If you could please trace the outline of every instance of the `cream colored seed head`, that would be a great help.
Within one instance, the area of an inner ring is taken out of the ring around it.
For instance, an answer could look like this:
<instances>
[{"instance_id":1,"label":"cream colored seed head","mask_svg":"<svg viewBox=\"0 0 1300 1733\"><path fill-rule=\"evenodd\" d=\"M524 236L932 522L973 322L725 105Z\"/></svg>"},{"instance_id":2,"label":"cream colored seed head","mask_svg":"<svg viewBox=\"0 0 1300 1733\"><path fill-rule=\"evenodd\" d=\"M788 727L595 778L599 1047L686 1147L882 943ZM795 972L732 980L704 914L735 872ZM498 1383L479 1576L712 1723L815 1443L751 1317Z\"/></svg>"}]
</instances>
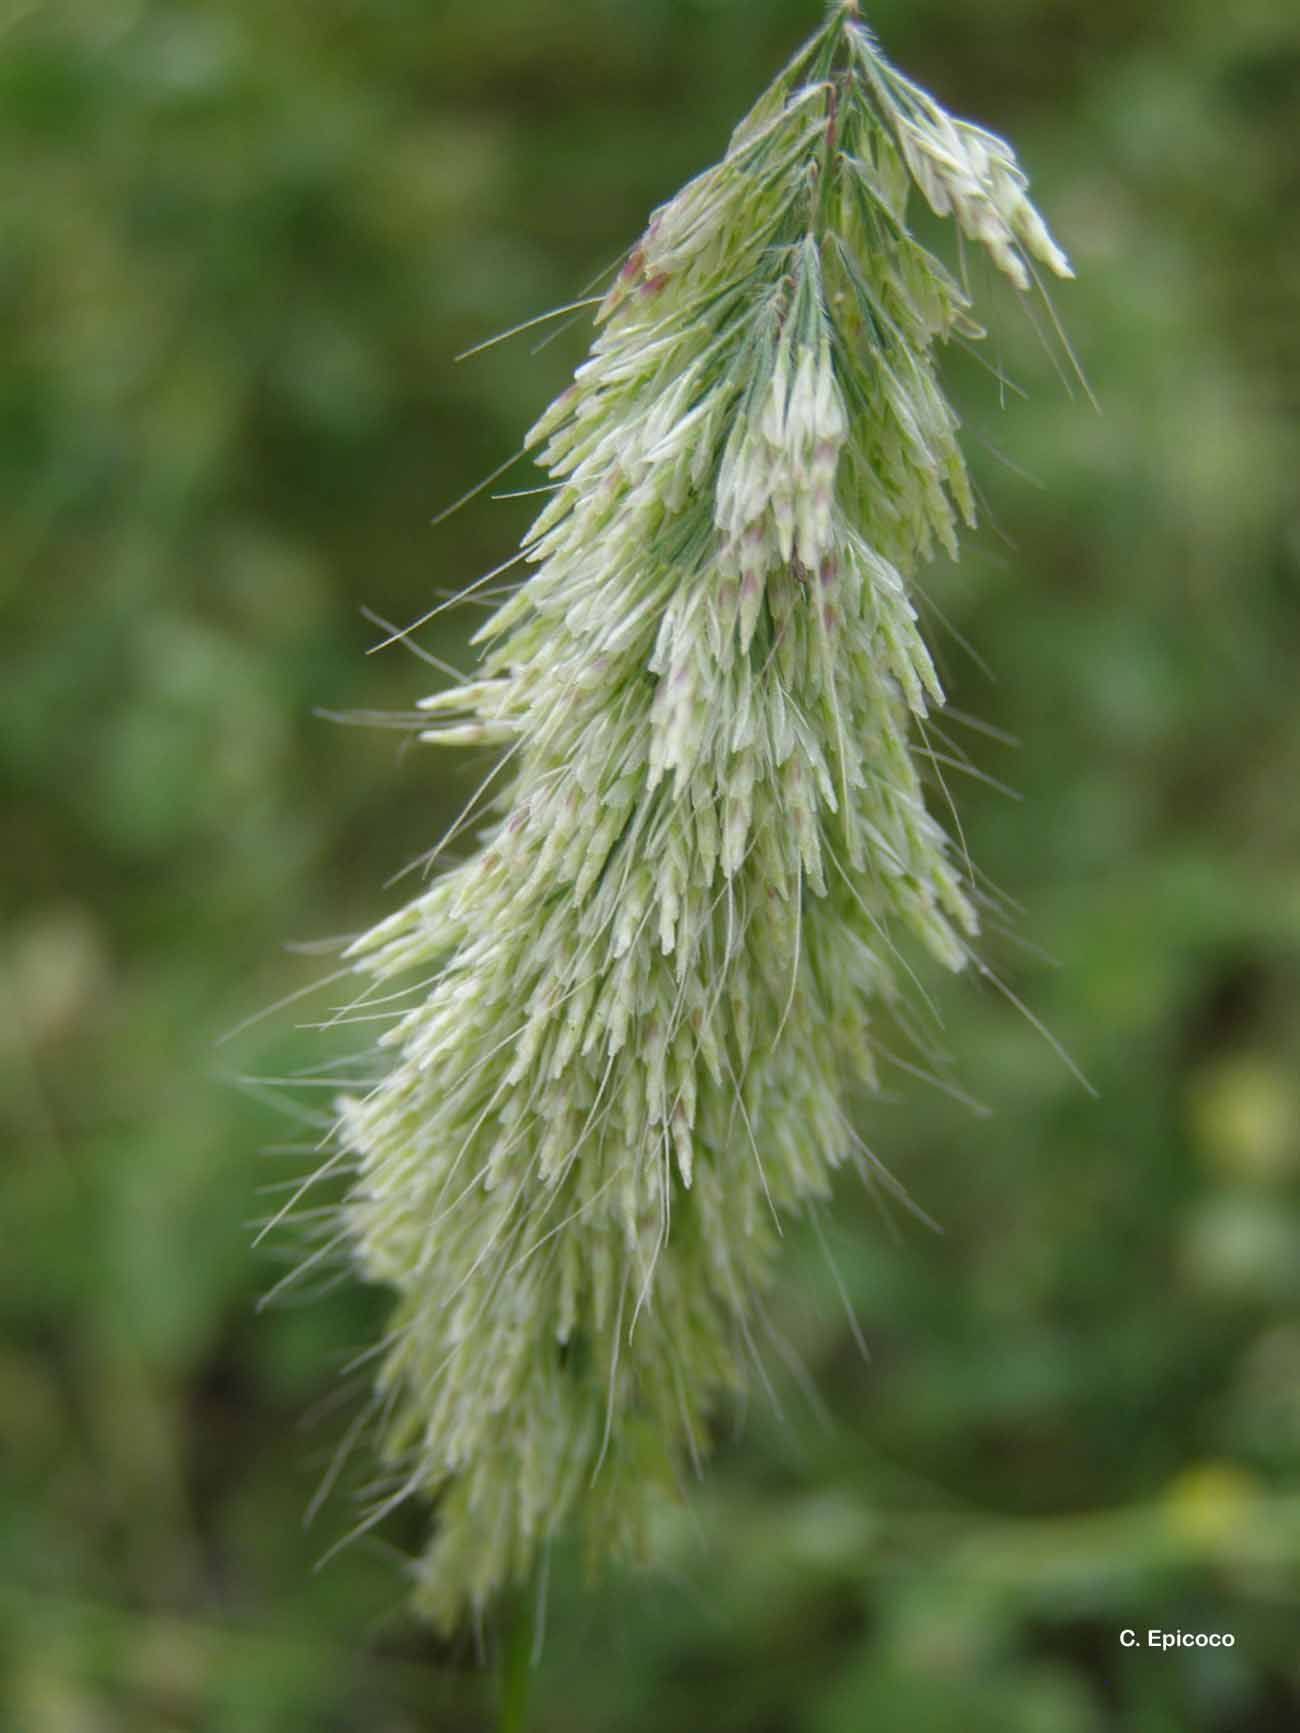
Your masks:
<instances>
[{"instance_id":1,"label":"cream colored seed head","mask_svg":"<svg viewBox=\"0 0 1300 1733\"><path fill-rule=\"evenodd\" d=\"M904 931L953 969L969 959L978 901L926 799L912 723L944 700L907 594L915 566L972 511L955 426L935 374L935 339L974 332L960 287L905 229L909 181L1025 287L1030 259L1069 274L1005 143L954 119L889 66L846 6L793 61L736 132L726 157L659 210L602 304L592 352L529 438L558 490L523 541L529 578L483 627L481 677L427 701L430 741L510 744L511 758L475 853L352 946L350 961L373 984L404 975L419 991L386 1036L381 1082L339 1104L336 1137L355 1174L344 1219L361 1270L397 1294L377 1404L394 1485L435 1501L434 1538L418 1573L418 1604L446 1628L528 1573L546 1540L577 1520L597 1556L636 1548L723 1395L747 1381L742 1348L777 1245L773 1218L824 1196L850 1145L848 1090L874 1079L872 1006L896 998L897 943Z\"/></svg>"}]
</instances>

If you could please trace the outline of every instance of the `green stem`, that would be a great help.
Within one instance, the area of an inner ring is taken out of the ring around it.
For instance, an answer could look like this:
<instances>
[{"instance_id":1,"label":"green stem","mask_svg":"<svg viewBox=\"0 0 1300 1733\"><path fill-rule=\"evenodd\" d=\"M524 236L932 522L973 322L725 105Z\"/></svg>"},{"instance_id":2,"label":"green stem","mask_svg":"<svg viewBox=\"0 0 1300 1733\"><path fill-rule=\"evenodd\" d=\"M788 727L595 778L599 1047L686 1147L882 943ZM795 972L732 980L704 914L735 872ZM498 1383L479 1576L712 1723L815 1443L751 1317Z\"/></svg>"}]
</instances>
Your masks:
<instances>
[{"instance_id":1,"label":"green stem","mask_svg":"<svg viewBox=\"0 0 1300 1733\"><path fill-rule=\"evenodd\" d=\"M525 1733L532 1676L535 1598L529 1583L513 1589L504 1609L500 1672L500 1705L498 1733Z\"/></svg>"}]
</instances>

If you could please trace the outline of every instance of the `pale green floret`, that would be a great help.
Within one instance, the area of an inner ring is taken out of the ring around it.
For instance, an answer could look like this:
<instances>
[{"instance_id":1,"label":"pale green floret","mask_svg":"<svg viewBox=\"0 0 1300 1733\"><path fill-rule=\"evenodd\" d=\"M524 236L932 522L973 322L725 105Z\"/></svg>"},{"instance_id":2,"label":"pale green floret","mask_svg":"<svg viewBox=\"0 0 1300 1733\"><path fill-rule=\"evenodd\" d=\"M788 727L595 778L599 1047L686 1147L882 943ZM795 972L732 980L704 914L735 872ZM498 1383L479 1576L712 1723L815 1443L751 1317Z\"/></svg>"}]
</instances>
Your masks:
<instances>
[{"instance_id":1,"label":"pale green floret","mask_svg":"<svg viewBox=\"0 0 1300 1733\"><path fill-rule=\"evenodd\" d=\"M524 541L532 576L485 626L482 677L425 701L428 741L510 744L510 780L476 852L352 947L357 970L382 980L416 971L429 985L384 1039L391 1065L371 1094L341 1103L339 1135L356 1164L346 1215L363 1271L399 1295L379 1385L394 1490L437 1497L436 1534L419 1574L419 1604L445 1627L529 1570L542 1543L580 1515L595 1554L639 1544L648 1509L704 1451L719 1396L744 1382L781 1216L827 1194L833 1170L856 1152L846 1105L853 1089L875 1087L872 1008L896 997L895 937L906 928L946 965L961 968L978 922L945 834L927 809L910 731L943 697L907 592L910 573L973 510L951 412L934 375L933 342L972 327L961 289L905 227L910 185L976 239L1020 288L1028 282L1027 255L1066 273L1005 144L948 116L889 66L847 12L812 41L737 130L726 158L659 210L604 303L591 355L530 437L558 490Z\"/></svg>"}]
</instances>

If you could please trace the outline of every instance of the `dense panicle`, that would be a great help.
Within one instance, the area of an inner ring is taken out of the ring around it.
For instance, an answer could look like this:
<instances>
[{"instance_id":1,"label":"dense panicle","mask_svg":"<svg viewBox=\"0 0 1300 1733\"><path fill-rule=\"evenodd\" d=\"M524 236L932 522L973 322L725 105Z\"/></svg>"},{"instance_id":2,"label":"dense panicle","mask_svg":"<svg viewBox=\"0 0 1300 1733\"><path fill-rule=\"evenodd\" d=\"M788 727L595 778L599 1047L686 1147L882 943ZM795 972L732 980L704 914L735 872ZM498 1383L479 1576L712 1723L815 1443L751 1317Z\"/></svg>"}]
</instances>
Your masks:
<instances>
[{"instance_id":1,"label":"dense panicle","mask_svg":"<svg viewBox=\"0 0 1300 1733\"><path fill-rule=\"evenodd\" d=\"M908 932L952 969L967 959L977 915L945 834L927 808L910 734L943 697L907 591L914 566L972 510L953 416L934 375L935 340L973 330L962 289L907 230L909 191L954 217L1020 288L1032 259L1066 272L1004 143L949 116L887 64L848 12L810 43L737 130L726 157L658 211L603 303L592 353L529 438L556 491L524 542L532 575L486 625L480 678L428 700L427 740L508 746L510 779L476 851L352 947L360 973L427 983L383 1041L391 1063L371 1093L341 1103L339 1136L356 1169L345 1217L364 1272L399 1296L379 1385L395 1488L437 1497L435 1540L419 1571L419 1602L445 1627L526 1572L544 1540L580 1513L595 1553L638 1543L649 1506L705 1448L711 1410L751 1363L751 1324L784 1214L822 1196L853 1145L846 1094L874 1084L872 1012L896 996L896 944Z\"/></svg>"}]
</instances>

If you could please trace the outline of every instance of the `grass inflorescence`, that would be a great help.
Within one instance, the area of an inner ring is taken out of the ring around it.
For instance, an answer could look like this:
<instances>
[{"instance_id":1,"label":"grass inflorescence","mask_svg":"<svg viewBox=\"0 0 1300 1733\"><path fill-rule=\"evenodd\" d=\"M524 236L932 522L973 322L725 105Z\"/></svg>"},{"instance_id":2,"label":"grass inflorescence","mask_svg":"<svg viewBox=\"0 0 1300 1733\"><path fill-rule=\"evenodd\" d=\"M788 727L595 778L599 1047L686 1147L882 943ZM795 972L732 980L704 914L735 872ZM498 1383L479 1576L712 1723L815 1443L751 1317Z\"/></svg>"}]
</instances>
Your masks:
<instances>
[{"instance_id":1,"label":"grass inflorescence","mask_svg":"<svg viewBox=\"0 0 1300 1733\"><path fill-rule=\"evenodd\" d=\"M876 1089L876 1016L900 998L905 934L954 970L972 960L980 904L967 865L928 806L919 730L944 700L908 588L916 566L975 516L953 415L935 375L936 343L978 333L963 287L910 231L907 206L916 189L1024 291L1036 263L1069 274L1003 141L952 117L887 63L852 8L839 9L737 128L725 157L659 209L600 304L591 354L528 438L554 489L522 545L530 576L482 627L478 677L424 701L424 740L502 747L500 788L474 850L355 943L347 957L375 999L419 983L381 1040L382 1079L339 1103L336 1160L351 1170L343 1223L362 1272L397 1295L375 1394L390 1493L437 1499L433 1541L418 1569L417 1603L444 1628L527 1576L548 1539L577 1518L595 1556L641 1546L649 1512L703 1456L719 1399L744 1384L783 1218L826 1196L840 1164L868 1161L846 1109L851 1091Z\"/></svg>"}]
</instances>

